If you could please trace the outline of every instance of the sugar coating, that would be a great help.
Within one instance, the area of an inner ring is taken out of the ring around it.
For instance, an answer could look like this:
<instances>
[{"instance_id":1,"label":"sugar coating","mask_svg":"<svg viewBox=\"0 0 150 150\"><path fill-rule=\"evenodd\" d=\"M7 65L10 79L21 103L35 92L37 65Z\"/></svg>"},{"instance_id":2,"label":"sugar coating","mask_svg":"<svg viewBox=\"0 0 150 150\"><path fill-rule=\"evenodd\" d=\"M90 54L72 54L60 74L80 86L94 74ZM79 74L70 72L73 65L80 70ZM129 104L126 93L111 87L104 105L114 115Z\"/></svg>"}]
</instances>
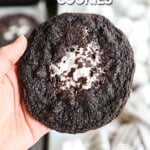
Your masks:
<instances>
[{"instance_id":1,"label":"sugar coating","mask_svg":"<svg viewBox=\"0 0 150 150\"><path fill-rule=\"evenodd\" d=\"M19 25L11 25L8 29L3 35L6 41L7 40L10 41L8 40L13 40L14 36L17 35L17 36L24 35L28 33L30 29L30 27L26 20L25 19L21 19L18 21Z\"/></svg>"},{"instance_id":2,"label":"sugar coating","mask_svg":"<svg viewBox=\"0 0 150 150\"><path fill-rule=\"evenodd\" d=\"M99 48L100 50L100 47L96 42L92 41L87 45L86 49L82 48L77 45L71 46L73 47L67 48L65 50L66 52L64 57L62 57L61 61L58 63L51 63L50 70L51 68L51 77L56 77L56 76L60 78L61 86L60 88L63 90L66 90L66 88L70 88L73 87L83 89L90 89L93 83L100 80L99 79L100 74L104 73L100 66L101 62L100 53Z\"/></svg>"}]
</instances>

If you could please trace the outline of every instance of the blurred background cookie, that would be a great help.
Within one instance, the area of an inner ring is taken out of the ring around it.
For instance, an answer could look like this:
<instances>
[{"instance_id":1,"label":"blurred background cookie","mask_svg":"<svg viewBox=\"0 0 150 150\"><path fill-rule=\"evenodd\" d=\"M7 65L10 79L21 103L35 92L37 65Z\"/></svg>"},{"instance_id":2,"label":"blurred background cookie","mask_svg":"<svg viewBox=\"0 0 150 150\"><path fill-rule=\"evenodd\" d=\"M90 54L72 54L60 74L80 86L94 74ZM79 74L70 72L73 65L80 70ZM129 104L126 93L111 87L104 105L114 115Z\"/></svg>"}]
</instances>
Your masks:
<instances>
[{"instance_id":1,"label":"blurred background cookie","mask_svg":"<svg viewBox=\"0 0 150 150\"><path fill-rule=\"evenodd\" d=\"M133 51L125 35L118 29L106 18L100 15L88 14L67 13L52 17L49 20L33 30L28 40L28 46L26 51L19 61L18 65L20 83L23 93L25 103L30 113L39 121L50 128L63 133L80 133L99 128L115 119L121 112L130 94L132 85L135 63L134 65Z\"/></svg>"},{"instance_id":2,"label":"blurred background cookie","mask_svg":"<svg viewBox=\"0 0 150 150\"><path fill-rule=\"evenodd\" d=\"M25 35L27 37L29 36L34 27L36 27L39 23L36 19L28 15L22 14L14 14L12 15L8 15L4 16L1 18L0 19L0 47L1 47L15 40L18 36L23 35Z\"/></svg>"}]
</instances>

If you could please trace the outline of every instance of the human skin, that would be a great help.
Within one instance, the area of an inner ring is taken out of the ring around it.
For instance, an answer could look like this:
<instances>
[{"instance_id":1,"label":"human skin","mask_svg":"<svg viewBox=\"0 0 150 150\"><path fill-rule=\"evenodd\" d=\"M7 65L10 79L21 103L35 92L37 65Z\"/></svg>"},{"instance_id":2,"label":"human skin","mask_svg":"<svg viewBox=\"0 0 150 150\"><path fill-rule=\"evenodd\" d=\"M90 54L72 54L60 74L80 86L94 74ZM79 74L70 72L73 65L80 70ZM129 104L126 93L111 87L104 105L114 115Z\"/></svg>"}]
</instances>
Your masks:
<instances>
[{"instance_id":1,"label":"human skin","mask_svg":"<svg viewBox=\"0 0 150 150\"><path fill-rule=\"evenodd\" d=\"M49 129L34 119L28 112L23 102L23 98L20 91L19 86L17 72L17 66L16 64L19 59L23 54L25 51L27 45L27 41L25 37L21 36L13 43L4 47L0 48L0 150L26 150L32 146L35 143L45 134L49 132Z\"/></svg>"}]
</instances>

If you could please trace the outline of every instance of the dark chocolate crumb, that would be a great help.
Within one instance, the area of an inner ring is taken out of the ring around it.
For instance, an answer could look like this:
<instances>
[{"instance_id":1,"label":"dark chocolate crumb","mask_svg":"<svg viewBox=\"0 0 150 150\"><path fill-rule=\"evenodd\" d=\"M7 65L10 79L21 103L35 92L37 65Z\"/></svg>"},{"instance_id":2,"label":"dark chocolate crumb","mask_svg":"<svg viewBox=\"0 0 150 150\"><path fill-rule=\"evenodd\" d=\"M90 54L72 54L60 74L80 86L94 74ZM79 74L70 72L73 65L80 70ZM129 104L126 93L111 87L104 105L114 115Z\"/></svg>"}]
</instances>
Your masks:
<instances>
[{"instance_id":1,"label":"dark chocolate crumb","mask_svg":"<svg viewBox=\"0 0 150 150\"><path fill-rule=\"evenodd\" d=\"M95 59L97 57L95 55L97 54L92 54L92 58Z\"/></svg>"},{"instance_id":2,"label":"dark chocolate crumb","mask_svg":"<svg viewBox=\"0 0 150 150\"><path fill-rule=\"evenodd\" d=\"M83 67L83 63L82 62L78 62L78 68L82 68Z\"/></svg>"},{"instance_id":3,"label":"dark chocolate crumb","mask_svg":"<svg viewBox=\"0 0 150 150\"><path fill-rule=\"evenodd\" d=\"M91 78L93 75L93 71L91 69L90 74Z\"/></svg>"},{"instance_id":4,"label":"dark chocolate crumb","mask_svg":"<svg viewBox=\"0 0 150 150\"><path fill-rule=\"evenodd\" d=\"M77 82L81 83L82 85L86 84L87 80L88 79L84 77L80 77Z\"/></svg>"},{"instance_id":5,"label":"dark chocolate crumb","mask_svg":"<svg viewBox=\"0 0 150 150\"><path fill-rule=\"evenodd\" d=\"M71 68L70 72L68 73L68 77L72 77L74 72L75 72L75 68Z\"/></svg>"},{"instance_id":6,"label":"dark chocolate crumb","mask_svg":"<svg viewBox=\"0 0 150 150\"><path fill-rule=\"evenodd\" d=\"M56 76L55 74L56 82L60 82L60 78L57 74Z\"/></svg>"},{"instance_id":7,"label":"dark chocolate crumb","mask_svg":"<svg viewBox=\"0 0 150 150\"><path fill-rule=\"evenodd\" d=\"M73 52L76 50L74 48L70 48L70 51Z\"/></svg>"}]
</instances>

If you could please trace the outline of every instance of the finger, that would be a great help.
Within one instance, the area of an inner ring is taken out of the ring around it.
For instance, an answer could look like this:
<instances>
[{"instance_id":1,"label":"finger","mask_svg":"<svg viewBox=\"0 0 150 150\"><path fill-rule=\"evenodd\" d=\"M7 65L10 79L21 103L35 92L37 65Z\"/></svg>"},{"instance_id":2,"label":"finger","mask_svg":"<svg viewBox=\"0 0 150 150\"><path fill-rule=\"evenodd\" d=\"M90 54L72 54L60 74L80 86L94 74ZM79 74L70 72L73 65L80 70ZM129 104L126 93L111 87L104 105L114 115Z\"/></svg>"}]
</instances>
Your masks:
<instances>
[{"instance_id":1,"label":"finger","mask_svg":"<svg viewBox=\"0 0 150 150\"><path fill-rule=\"evenodd\" d=\"M0 49L0 77L1 77L7 73L11 67L11 66L15 64L23 54L25 50L27 45L27 41L25 37L23 36L20 37L14 42L13 43L1 48Z\"/></svg>"},{"instance_id":2,"label":"finger","mask_svg":"<svg viewBox=\"0 0 150 150\"><path fill-rule=\"evenodd\" d=\"M22 55L23 54L25 50L27 45L27 41L25 37L23 36L21 36L14 42L13 43L1 48L0 51L0 57L2 57L6 59L8 61L12 62L14 65Z\"/></svg>"},{"instance_id":3,"label":"finger","mask_svg":"<svg viewBox=\"0 0 150 150\"><path fill-rule=\"evenodd\" d=\"M33 142L35 143L43 136L47 133L50 132L50 129L44 125L42 124L38 121L33 118L34 117L30 115L23 101L21 101L21 104L25 119L29 127L33 137Z\"/></svg>"}]
</instances>

